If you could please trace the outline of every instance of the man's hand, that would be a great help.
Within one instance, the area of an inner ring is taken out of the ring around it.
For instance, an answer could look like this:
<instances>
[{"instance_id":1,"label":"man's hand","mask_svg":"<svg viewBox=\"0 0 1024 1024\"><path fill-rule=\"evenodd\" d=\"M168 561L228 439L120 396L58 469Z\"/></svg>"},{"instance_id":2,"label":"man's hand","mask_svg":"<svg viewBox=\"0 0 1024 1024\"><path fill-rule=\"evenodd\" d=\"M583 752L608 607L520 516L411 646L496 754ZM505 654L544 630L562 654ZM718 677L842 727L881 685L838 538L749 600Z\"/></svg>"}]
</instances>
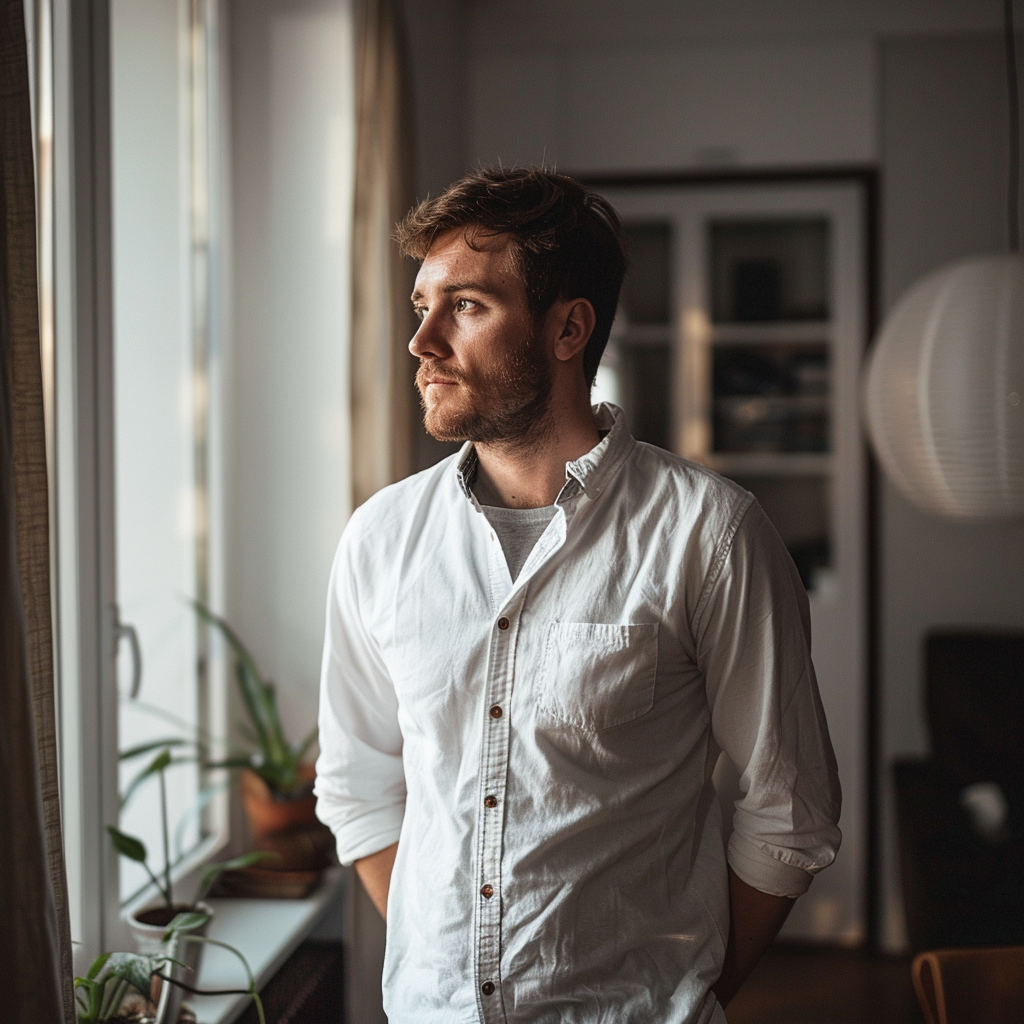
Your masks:
<instances>
[{"instance_id":1,"label":"man's hand","mask_svg":"<svg viewBox=\"0 0 1024 1024\"><path fill-rule=\"evenodd\" d=\"M730 867L728 871L730 894L730 932L722 973L712 989L723 1008L727 1005L774 939L795 903L794 899L766 894L744 883Z\"/></svg>"},{"instance_id":2,"label":"man's hand","mask_svg":"<svg viewBox=\"0 0 1024 1024\"><path fill-rule=\"evenodd\" d=\"M382 916L386 919L387 904L390 880L395 860L398 844L394 843L381 851L355 861L354 867L365 889Z\"/></svg>"}]
</instances>

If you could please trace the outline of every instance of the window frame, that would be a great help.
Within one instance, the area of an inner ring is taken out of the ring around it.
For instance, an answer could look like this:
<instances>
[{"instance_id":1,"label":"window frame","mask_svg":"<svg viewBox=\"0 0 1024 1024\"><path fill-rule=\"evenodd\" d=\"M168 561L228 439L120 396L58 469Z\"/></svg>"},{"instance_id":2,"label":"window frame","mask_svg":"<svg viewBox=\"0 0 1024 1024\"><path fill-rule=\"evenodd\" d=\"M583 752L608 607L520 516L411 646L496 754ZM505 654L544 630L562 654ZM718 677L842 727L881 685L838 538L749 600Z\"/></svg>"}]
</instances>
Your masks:
<instances>
[{"instance_id":1,"label":"window frame","mask_svg":"<svg viewBox=\"0 0 1024 1024\"><path fill-rule=\"evenodd\" d=\"M119 894L119 863L105 830L119 820L114 410L111 65L111 9L109 0L33 0L36 57L49 46L52 57L52 268L53 292L51 519L55 658L64 840L76 974L103 950L131 948L127 914L151 898L156 890L149 885L122 906ZM220 345L227 334L228 278L223 262L226 202L226 133L221 130L226 108L220 85L224 40L216 30L222 0L178 0L192 15L197 8L211 11L213 24L204 134L209 163L211 259L206 271L210 295L204 326L211 346ZM184 893L196 885L203 865L231 840L229 799L226 792L213 801L205 816L203 840L175 867L172 877ZM222 550L223 462L220 450L224 429L219 408L208 423L214 442L207 475L210 532L220 535L211 547ZM222 736L227 730L227 684L223 666L210 658L206 720L211 732ZM210 558L208 601L215 607L223 606L223 557ZM206 383L209 392L222 386L219 362L213 361ZM39 187L40 201L47 201L47 188ZM38 89L37 103L46 101L45 90Z\"/></svg>"}]
</instances>

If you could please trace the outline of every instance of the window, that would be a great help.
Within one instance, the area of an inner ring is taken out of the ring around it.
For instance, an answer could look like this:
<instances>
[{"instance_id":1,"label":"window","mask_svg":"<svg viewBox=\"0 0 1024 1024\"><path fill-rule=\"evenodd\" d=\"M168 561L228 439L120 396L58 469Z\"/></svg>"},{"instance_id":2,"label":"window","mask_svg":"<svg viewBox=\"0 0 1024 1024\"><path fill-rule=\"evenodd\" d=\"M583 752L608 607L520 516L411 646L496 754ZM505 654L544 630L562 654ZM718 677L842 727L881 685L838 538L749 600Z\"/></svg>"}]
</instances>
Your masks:
<instances>
[{"instance_id":1,"label":"window","mask_svg":"<svg viewBox=\"0 0 1024 1024\"><path fill-rule=\"evenodd\" d=\"M334 549L350 510L348 332L355 103L351 5L332 0L314 10L292 4L232 6L230 47L216 14L229 8L222 0L112 0L108 7L61 0L32 0L53 17L52 45L38 39L39 52L53 53L54 171L54 583L60 706L62 804L76 966L80 972L103 949L131 949L124 911L149 894L143 873L113 851L106 825L143 838L155 868L163 866L158 781L149 779L121 811L121 796L156 751L119 765L118 752L162 739L226 738L245 713L227 714L234 693L220 640L201 631L189 602L196 597L227 616L276 685L288 737L304 736L315 722L324 596ZM205 779L193 759L167 772L171 856L186 884L228 836L230 782L224 771Z\"/></svg>"},{"instance_id":2,"label":"window","mask_svg":"<svg viewBox=\"0 0 1024 1024\"><path fill-rule=\"evenodd\" d=\"M215 0L113 0L108 8L56 0L33 0L39 224L43 356L53 400L50 411L54 619L59 691L62 805L75 963L79 971L102 949L130 949L122 904L146 892L143 869L116 856L104 826L115 825L145 841L154 868L163 867L159 786L152 778L121 808L130 781L153 755L119 763L118 752L165 737L184 740L227 734L224 668L211 657L189 601L197 597L218 607L222 591L221 495L222 491L220 213L219 43ZM192 759L166 772L171 855L180 877L227 839L227 799Z\"/></svg>"},{"instance_id":3,"label":"window","mask_svg":"<svg viewBox=\"0 0 1024 1024\"><path fill-rule=\"evenodd\" d=\"M217 779L203 777L193 744L218 732L213 723L224 693L211 669L208 639L189 601L211 602L219 559L216 431L211 429L218 414L217 332L214 317L216 250L215 146L209 143L216 61L215 5L204 0L114 1L110 4L112 129L114 462L118 672L119 793L124 796L158 750L124 760L124 754L167 738L178 741L163 787L170 827L169 857L178 866L208 838L217 837ZM162 866L161 785L150 775L121 807L118 827L146 843L152 868ZM137 895L149 882L142 865L120 860L121 901Z\"/></svg>"}]
</instances>

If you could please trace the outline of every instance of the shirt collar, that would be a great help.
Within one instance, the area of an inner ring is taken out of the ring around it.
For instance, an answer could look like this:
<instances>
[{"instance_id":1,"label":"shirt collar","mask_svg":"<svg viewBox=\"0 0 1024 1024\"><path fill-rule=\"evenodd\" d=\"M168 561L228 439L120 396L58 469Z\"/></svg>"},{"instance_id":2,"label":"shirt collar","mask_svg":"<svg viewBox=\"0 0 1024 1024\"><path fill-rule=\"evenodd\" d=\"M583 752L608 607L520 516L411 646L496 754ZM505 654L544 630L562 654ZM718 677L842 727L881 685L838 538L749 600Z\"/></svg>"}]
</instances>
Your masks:
<instances>
[{"instance_id":1,"label":"shirt collar","mask_svg":"<svg viewBox=\"0 0 1024 1024\"><path fill-rule=\"evenodd\" d=\"M595 500L615 475L636 443L627 428L622 410L611 403L603 402L593 407L597 427L604 435L597 445L580 458L566 464L566 482L575 481L591 501ZM476 503L471 487L477 471L477 455L472 442L467 441L460 452L455 465L460 486L467 498ZM567 492L564 488L560 498Z\"/></svg>"}]
</instances>

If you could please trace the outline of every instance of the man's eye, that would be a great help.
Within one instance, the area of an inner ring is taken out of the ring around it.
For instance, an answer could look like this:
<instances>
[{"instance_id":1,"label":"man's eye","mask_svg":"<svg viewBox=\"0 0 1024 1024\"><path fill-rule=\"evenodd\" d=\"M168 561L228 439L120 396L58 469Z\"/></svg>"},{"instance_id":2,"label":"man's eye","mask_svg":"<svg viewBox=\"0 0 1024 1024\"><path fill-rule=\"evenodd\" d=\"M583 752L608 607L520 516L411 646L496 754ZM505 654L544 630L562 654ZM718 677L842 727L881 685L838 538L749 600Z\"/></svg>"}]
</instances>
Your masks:
<instances>
[{"instance_id":1,"label":"man's eye","mask_svg":"<svg viewBox=\"0 0 1024 1024\"><path fill-rule=\"evenodd\" d=\"M413 311L415 316L418 320L423 321L427 315L427 311L426 307L422 306L414 306Z\"/></svg>"},{"instance_id":2,"label":"man's eye","mask_svg":"<svg viewBox=\"0 0 1024 1024\"><path fill-rule=\"evenodd\" d=\"M456 301L455 306L456 312L466 312L472 307L476 305L473 301L465 298L461 298Z\"/></svg>"}]
</instances>

